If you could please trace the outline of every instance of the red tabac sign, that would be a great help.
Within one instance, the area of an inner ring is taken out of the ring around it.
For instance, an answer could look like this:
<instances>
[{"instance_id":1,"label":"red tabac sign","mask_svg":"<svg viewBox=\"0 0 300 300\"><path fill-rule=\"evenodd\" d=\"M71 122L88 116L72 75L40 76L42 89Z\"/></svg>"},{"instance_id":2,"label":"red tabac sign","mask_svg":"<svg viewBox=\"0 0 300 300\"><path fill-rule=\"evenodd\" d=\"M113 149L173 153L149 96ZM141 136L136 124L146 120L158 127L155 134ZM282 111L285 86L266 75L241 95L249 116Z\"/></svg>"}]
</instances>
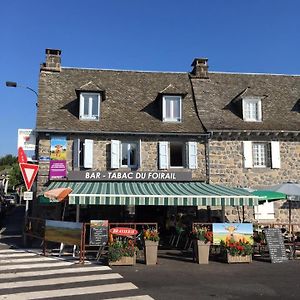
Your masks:
<instances>
[{"instance_id":1,"label":"red tabac sign","mask_svg":"<svg viewBox=\"0 0 300 300\"><path fill-rule=\"evenodd\" d=\"M22 147L19 147L18 150L18 162L21 163L27 163L27 157Z\"/></svg>"},{"instance_id":2,"label":"red tabac sign","mask_svg":"<svg viewBox=\"0 0 300 300\"><path fill-rule=\"evenodd\" d=\"M111 228L110 231L111 234L122 236L130 236L138 234L138 231L135 229L123 227L113 227L115 228Z\"/></svg>"},{"instance_id":3,"label":"red tabac sign","mask_svg":"<svg viewBox=\"0 0 300 300\"><path fill-rule=\"evenodd\" d=\"M20 169L27 189L27 191L30 191L31 188L38 171L39 166L37 165L25 163L19 163Z\"/></svg>"}]
</instances>

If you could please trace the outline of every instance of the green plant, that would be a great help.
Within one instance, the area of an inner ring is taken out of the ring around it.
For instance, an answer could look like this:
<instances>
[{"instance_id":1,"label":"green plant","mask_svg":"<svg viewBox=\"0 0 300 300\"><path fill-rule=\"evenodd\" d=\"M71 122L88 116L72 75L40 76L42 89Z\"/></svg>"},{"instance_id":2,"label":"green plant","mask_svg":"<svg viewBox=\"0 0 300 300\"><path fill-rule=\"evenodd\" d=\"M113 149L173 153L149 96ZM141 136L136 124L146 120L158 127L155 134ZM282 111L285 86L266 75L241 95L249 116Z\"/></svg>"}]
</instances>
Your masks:
<instances>
[{"instance_id":1,"label":"green plant","mask_svg":"<svg viewBox=\"0 0 300 300\"><path fill-rule=\"evenodd\" d=\"M149 229L144 229L143 233L144 235L144 239L147 240L155 241L155 242L159 241L159 235L157 230L156 229L148 228Z\"/></svg>"},{"instance_id":2,"label":"green plant","mask_svg":"<svg viewBox=\"0 0 300 300\"><path fill-rule=\"evenodd\" d=\"M213 235L211 231L209 231L207 227L198 225L196 227L195 225L190 235L192 239L201 240L199 241L204 241L205 243L214 241L213 240Z\"/></svg>"},{"instance_id":3,"label":"green plant","mask_svg":"<svg viewBox=\"0 0 300 300\"><path fill-rule=\"evenodd\" d=\"M251 244L247 241L241 241L243 240L235 241L233 238L226 242L222 241L221 242L220 244L221 248L221 252L226 253L228 253L233 256L241 256L252 255L253 251L253 248Z\"/></svg>"},{"instance_id":4,"label":"green plant","mask_svg":"<svg viewBox=\"0 0 300 300\"><path fill-rule=\"evenodd\" d=\"M122 258L121 257L125 256L129 257L133 257L136 252L136 248L134 244L133 240L125 238L126 239L115 240L109 244L108 253L108 259L113 262L118 260Z\"/></svg>"}]
</instances>

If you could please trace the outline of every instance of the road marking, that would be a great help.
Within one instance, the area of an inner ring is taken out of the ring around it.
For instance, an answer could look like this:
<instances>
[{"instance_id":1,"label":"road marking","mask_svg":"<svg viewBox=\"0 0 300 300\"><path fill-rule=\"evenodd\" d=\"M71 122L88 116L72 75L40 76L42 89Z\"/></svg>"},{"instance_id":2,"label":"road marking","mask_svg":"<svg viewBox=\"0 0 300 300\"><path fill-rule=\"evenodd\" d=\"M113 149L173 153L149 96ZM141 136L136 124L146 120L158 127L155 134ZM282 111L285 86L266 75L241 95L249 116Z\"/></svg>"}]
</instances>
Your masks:
<instances>
[{"instance_id":1,"label":"road marking","mask_svg":"<svg viewBox=\"0 0 300 300\"><path fill-rule=\"evenodd\" d=\"M35 253L23 252L21 253L14 253L0 254L0 259L3 258L11 258L26 257L30 257L37 256L39 255Z\"/></svg>"},{"instance_id":2,"label":"road marking","mask_svg":"<svg viewBox=\"0 0 300 300\"><path fill-rule=\"evenodd\" d=\"M131 296L127 297L111 298L106 298L102 300L154 300L154 298L153 298L148 295L141 295L139 296Z\"/></svg>"},{"instance_id":3,"label":"road marking","mask_svg":"<svg viewBox=\"0 0 300 300\"><path fill-rule=\"evenodd\" d=\"M64 260L56 258L47 257L41 256L35 256L37 257L21 258L3 259L0 258L0 264L7 263L7 264L10 263L16 264L21 263L25 263L32 262L32 263L36 262L47 261L47 262L52 261L64 261ZM33 265L34 267L34 264Z\"/></svg>"},{"instance_id":4,"label":"road marking","mask_svg":"<svg viewBox=\"0 0 300 300\"><path fill-rule=\"evenodd\" d=\"M17 288L23 287L42 286L55 285L60 284L71 283L88 282L101 280L118 279L123 278L120 274L114 273L110 273L106 274L89 275L74 277L75 276L69 277L64 277L47 279L37 280L22 281L16 282L12 282L0 283L0 289Z\"/></svg>"},{"instance_id":5,"label":"road marking","mask_svg":"<svg viewBox=\"0 0 300 300\"><path fill-rule=\"evenodd\" d=\"M16 271L17 270L24 269L43 268L51 267L64 266L69 266L74 264L70 262L60 261L53 261L52 263L44 262L46 263L28 264L19 264L7 265L1 266L1 271L5 271L12 270Z\"/></svg>"},{"instance_id":6,"label":"road marking","mask_svg":"<svg viewBox=\"0 0 300 300\"><path fill-rule=\"evenodd\" d=\"M38 299L51 298L67 296L81 295L111 292L138 289L135 285L129 282L124 283L108 284L105 285L74 288L55 290L39 291L23 293L6 294L0 295L0 300L19 300Z\"/></svg>"}]
</instances>

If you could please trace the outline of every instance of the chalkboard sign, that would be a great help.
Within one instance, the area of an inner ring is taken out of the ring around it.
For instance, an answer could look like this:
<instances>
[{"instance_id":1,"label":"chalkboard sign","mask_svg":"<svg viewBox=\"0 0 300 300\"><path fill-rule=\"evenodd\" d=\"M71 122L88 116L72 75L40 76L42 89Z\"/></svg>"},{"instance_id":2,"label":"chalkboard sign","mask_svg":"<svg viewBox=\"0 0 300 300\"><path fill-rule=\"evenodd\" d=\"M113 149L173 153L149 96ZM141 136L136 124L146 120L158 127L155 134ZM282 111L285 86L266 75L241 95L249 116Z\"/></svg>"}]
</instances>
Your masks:
<instances>
[{"instance_id":1,"label":"chalkboard sign","mask_svg":"<svg viewBox=\"0 0 300 300\"><path fill-rule=\"evenodd\" d=\"M91 220L90 223L90 236L89 245L94 246L101 246L105 245L108 241L108 220Z\"/></svg>"},{"instance_id":2,"label":"chalkboard sign","mask_svg":"<svg viewBox=\"0 0 300 300\"><path fill-rule=\"evenodd\" d=\"M286 248L285 250L284 242L281 230L278 228L269 228L264 230L271 260L272 263L278 263L283 262L288 260L286 253Z\"/></svg>"}]
</instances>

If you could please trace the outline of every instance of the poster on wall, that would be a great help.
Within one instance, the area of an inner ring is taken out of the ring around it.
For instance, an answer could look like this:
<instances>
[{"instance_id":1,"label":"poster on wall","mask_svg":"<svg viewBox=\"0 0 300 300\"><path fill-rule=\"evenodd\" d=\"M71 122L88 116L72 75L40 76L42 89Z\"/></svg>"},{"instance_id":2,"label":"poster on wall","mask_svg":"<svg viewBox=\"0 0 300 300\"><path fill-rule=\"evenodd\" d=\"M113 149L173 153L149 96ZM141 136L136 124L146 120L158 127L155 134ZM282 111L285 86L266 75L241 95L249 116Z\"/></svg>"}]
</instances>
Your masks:
<instances>
[{"instance_id":1,"label":"poster on wall","mask_svg":"<svg viewBox=\"0 0 300 300\"><path fill-rule=\"evenodd\" d=\"M67 150L67 141L66 137L53 137L51 138L50 149L50 165L49 178L52 179L57 179L66 178L67 174L66 162Z\"/></svg>"},{"instance_id":2,"label":"poster on wall","mask_svg":"<svg viewBox=\"0 0 300 300\"><path fill-rule=\"evenodd\" d=\"M213 244L218 245L219 245L222 240L226 243L227 243L232 240L237 242L241 240L244 242L248 242L253 245L253 227L252 223L213 223Z\"/></svg>"}]
</instances>

